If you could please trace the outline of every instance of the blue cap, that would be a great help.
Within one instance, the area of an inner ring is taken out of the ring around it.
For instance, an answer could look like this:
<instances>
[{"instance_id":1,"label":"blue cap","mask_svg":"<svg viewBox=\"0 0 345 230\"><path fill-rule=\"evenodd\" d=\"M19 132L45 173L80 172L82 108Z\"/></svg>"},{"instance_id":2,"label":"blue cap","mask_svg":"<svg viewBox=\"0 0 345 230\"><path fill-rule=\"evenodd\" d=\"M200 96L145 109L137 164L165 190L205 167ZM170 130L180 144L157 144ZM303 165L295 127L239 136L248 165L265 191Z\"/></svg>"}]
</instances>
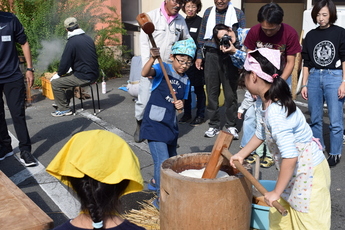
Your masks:
<instances>
[{"instance_id":1,"label":"blue cap","mask_svg":"<svg viewBox=\"0 0 345 230\"><path fill-rule=\"evenodd\" d=\"M171 54L178 54L187 55L194 59L196 50L196 46L194 40L191 38L189 38L185 40L176 41L172 47Z\"/></svg>"}]
</instances>

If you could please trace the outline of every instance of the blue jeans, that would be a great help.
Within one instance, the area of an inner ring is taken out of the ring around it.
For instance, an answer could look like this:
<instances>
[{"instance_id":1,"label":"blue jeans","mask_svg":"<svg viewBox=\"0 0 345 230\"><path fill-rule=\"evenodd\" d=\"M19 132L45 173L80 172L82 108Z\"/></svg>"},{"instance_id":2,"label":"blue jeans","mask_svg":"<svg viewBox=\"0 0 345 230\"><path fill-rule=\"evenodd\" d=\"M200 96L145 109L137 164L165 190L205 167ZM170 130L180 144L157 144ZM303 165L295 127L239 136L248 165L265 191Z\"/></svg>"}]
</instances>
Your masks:
<instances>
[{"instance_id":1,"label":"blue jeans","mask_svg":"<svg viewBox=\"0 0 345 230\"><path fill-rule=\"evenodd\" d=\"M256 125L255 106L253 105L249 107L245 113L244 117L243 126L243 135L242 137L240 146L243 147L246 145L253 136L255 134L256 126Z\"/></svg>"},{"instance_id":2,"label":"blue jeans","mask_svg":"<svg viewBox=\"0 0 345 230\"><path fill-rule=\"evenodd\" d=\"M163 162L169 158L177 155L177 151L176 150L177 146L175 145L169 145L163 142L152 141L148 141L149 146L151 154L153 159L154 167L154 176L155 182L157 189L157 194L159 197L160 193L160 169Z\"/></svg>"},{"instance_id":3,"label":"blue jeans","mask_svg":"<svg viewBox=\"0 0 345 230\"><path fill-rule=\"evenodd\" d=\"M286 80L286 82L288 85L291 90L292 80L292 75L290 75Z\"/></svg>"},{"instance_id":4,"label":"blue jeans","mask_svg":"<svg viewBox=\"0 0 345 230\"><path fill-rule=\"evenodd\" d=\"M338 99L338 89L342 82L342 70L332 69L318 69L312 68L309 75L307 87L308 91L308 106L311 121L310 126L313 132L313 136L320 139L321 145L325 148L323 133L323 105L325 100L328 108L328 114L330 122L329 128L330 130L330 155L337 155L342 153L343 141L343 107L344 99Z\"/></svg>"}]
</instances>

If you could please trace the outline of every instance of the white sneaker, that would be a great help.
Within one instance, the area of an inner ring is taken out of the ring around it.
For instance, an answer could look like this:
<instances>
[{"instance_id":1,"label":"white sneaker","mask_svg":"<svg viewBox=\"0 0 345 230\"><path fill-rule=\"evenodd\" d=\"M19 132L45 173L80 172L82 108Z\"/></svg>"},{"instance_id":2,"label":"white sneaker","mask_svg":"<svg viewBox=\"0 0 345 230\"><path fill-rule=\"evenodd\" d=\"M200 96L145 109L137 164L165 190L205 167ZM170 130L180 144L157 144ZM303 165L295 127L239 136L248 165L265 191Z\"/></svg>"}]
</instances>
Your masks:
<instances>
[{"instance_id":1,"label":"white sneaker","mask_svg":"<svg viewBox=\"0 0 345 230\"><path fill-rule=\"evenodd\" d=\"M219 134L219 129L210 127L207 131L206 131L204 136L206 137L210 137L211 138L218 134Z\"/></svg>"},{"instance_id":2,"label":"white sneaker","mask_svg":"<svg viewBox=\"0 0 345 230\"><path fill-rule=\"evenodd\" d=\"M230 127L226 129L228 130L227 131L234 136L234 139L237 140L239 139L238 130L234 127Z\"/></svg>"}]
</instances>

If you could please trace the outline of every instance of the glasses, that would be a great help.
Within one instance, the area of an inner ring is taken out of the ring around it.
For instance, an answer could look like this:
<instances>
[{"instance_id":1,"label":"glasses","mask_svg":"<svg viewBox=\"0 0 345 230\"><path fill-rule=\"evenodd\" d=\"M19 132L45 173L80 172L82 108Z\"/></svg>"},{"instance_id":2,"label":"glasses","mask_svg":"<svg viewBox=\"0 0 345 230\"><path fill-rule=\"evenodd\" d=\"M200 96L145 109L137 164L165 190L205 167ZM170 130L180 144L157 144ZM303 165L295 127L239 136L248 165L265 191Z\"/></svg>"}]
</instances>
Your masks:
<instances>
[{"instance_id":1,"label":"glasses","mask_svg":"<svg viewBox=\"0 0 345 230\"><path fill-rule=\"evenodd\" d=\"M193 62L187 61L189 62L180 60L176 57L175 58L178 62L180 65L185 65L189 67L193 65Z\"/></svg>"},{"instance_id":2,"label":"glasses","mask_svg":"<svg viewBox=\"0 0 345 230\"><path fill-rule=\"evenodd\" d=\"M198 8L195 6L187 6L184 8L188 9L192 9L193 10Z\"/></svg>"}]
</instances>

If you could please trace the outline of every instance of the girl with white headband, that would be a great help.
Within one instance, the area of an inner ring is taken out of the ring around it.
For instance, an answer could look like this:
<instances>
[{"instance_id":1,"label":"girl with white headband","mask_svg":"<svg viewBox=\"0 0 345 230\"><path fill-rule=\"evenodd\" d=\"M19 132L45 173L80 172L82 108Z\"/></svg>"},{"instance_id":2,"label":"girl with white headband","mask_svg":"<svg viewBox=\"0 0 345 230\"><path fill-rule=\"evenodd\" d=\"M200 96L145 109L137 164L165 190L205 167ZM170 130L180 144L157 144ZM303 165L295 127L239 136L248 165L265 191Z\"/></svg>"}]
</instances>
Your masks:
<instances>
[{"instance_id":1,"label":"girl with white headband","mask_svg":"<svg viewBox=\"0 0 345 230\"><path fill-rule=\"evenodd\" d=\"M231 158L231 164L234 168L233 160L237 160L241 162L265 140L270 151L275 161L275 165L279 171L278 178L274 190L263 195L267 204L271 207L273 201L278 200L288 210L289 214L283 217L276 210L272 208L269 215L270 229L330 229L331 204L330 199L330 171L320 143L313 136L312 131L303 114L294 102L288 84L281 77L281 59L279 51L266 48L262 48L248 53L244 66L245 71L241 75L240 85L245 86L251 94L260 96L256 107L257 125L255 135L238 153Z\"/></svg>"}]
</instances>

